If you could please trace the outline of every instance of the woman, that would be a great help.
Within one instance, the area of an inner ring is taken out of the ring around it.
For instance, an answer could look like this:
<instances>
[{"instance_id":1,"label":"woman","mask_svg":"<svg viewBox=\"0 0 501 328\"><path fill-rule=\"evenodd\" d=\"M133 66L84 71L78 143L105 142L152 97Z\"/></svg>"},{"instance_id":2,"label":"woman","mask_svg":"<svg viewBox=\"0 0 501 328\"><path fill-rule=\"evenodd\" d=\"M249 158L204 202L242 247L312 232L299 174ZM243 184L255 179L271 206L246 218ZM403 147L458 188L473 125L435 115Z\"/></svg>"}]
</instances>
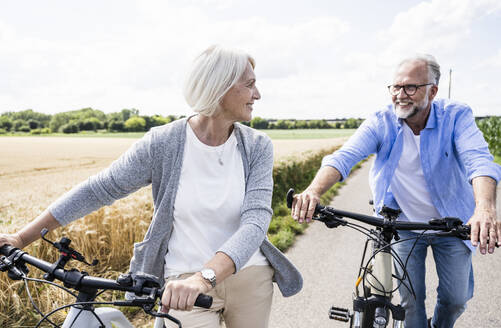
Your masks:
<instances>
[{"instance_id":1,"label":"woman","mask_svg":"<svg viewBox=\"0 0 501 328\"><path fill-rule=\"evenodd\" d=\"M151 183L155 208L152 221L143 241L134 245L134 254L130 266L131 272L143 272L166 278L166 287L162 298L163 310L179 318L185 327L218 327L222 317L228 327L267 327L273 293L272 280L276 281L283 295L292 296L302 288L302 279L295 267L265 238L271 215L273 149L268 136L237 122L251 120L254 101L260 99L254 72L254 60L249 55L214 45L197 57L185 85L185 99L197 114L151 130L108 168L80 184L49 206L47 210L20 231L11 235L0 235L0 245L9 244L22 248L36 240L44 227L50 230L66 224L131 193ZM194 301L200 292L214 296L212 309L193 308ZM167 328L172 322L166 321Z\"/></svg>"}]
</instances>

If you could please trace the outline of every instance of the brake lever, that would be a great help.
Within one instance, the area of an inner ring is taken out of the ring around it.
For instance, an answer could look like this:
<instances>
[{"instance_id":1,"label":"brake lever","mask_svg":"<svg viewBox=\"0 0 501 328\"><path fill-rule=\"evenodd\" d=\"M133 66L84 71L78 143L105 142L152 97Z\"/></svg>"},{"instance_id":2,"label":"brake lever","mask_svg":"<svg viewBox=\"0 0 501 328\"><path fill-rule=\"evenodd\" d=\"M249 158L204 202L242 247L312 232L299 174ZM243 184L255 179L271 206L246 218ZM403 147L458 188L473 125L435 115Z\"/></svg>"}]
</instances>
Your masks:
<instances>
[{"instance_id":1,"label":"brake lever","mask_svg":"<svg viewBox=\"0 0 501 328\"><path fill-rule=\"evenodd\" d=\"M317 216L312 219L315 220L322 222L329 228L335 228L341 225L344 226L348 224L349 223L345 220L331 213L326 212L330 214L322 213L321 213Z\"/></svg>"}]
</instances>

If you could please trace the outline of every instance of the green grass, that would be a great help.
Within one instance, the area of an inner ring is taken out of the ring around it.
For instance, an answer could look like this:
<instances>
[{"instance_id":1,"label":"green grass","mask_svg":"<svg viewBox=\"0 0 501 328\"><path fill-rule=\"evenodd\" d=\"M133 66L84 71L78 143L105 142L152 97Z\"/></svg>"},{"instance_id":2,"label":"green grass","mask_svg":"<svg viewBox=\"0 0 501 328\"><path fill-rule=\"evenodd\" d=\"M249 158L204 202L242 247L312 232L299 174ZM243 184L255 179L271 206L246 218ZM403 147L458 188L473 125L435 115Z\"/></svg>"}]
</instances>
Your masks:
<instances>
[{"instance_id":1,"label":"green grass","mask_svg":"<svg viewBox=\"0 0 501 328\"><path fill-rule=\"evenodd\" d=\"M352 135L355 131L355 129L294 129L288 130L275 129L271 130L260 130L268 135L272 139L323 139L332 138L347 137Z\"/></svg>"},{"instance_id":2,"label":"green grass","mask_svg":"<svg viewBox=\"0 0 501 328\"><path fill-rule=\"evenodd\" d=\"M497 156L497 155L494 157L494 161L497 163L501 165L501 156Z\"/></svg>"}]
</instances>

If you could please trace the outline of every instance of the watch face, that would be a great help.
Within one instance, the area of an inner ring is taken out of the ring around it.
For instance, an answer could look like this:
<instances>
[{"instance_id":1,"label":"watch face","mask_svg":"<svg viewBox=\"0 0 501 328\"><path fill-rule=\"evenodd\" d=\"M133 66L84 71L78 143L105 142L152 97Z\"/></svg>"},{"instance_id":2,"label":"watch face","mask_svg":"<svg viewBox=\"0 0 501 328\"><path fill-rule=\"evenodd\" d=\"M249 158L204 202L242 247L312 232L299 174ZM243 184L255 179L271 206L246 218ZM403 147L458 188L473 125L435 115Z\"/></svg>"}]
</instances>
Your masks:
<instances>
[{"instance_id":1,"label":"watch face","mask_svg":"<svg viewBox=\"0 0 501 328\"><path fill-rule=\"evenodd\" d=\"M216 284L216 278L214 270L205 268L201 270L201 274L203 278L209 281L213 288Z\"/></svg>"},{"instance_id":2,"label":"watch face","mask_svg":"<svg viewBox=\"0 0 501 328\"><path fill-rule=\"evenodd\" d=\"M201 272L203 277L206 279L212 280L211 279L215 278L215 274L213 270L211 269L203 269Z\"/></svg>"}]
</instances>

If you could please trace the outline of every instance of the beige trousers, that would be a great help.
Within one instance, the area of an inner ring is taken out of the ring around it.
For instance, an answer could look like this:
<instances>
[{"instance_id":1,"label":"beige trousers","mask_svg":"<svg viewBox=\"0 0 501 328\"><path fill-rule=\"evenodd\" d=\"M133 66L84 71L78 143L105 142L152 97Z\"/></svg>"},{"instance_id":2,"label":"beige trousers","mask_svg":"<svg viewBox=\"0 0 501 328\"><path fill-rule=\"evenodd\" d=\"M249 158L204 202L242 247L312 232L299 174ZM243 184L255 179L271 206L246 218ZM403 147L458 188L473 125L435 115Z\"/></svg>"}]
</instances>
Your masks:
<instances>
[{"instance_id":1,"label":"beige trousers","mask_svg":"<svg viewBox=\"0 0 501 328\"><path fill-rule=\"evenodd\" d=\"M272 278L275 270L270 266L250 266L227 278L208 293L213 299L213 304L211 308L207 309L196 307L191 311L184 311L170 310L169 314L181 321L183 328L221 328L224 321L226 328L267 328L271 309L273 291ZM184 279L192 274L188 273L179 276L169 277L166 281L173 279ZM166 319L164 325L168 328L177 328L177 325Z\"/></svg>"}]
</instances>

